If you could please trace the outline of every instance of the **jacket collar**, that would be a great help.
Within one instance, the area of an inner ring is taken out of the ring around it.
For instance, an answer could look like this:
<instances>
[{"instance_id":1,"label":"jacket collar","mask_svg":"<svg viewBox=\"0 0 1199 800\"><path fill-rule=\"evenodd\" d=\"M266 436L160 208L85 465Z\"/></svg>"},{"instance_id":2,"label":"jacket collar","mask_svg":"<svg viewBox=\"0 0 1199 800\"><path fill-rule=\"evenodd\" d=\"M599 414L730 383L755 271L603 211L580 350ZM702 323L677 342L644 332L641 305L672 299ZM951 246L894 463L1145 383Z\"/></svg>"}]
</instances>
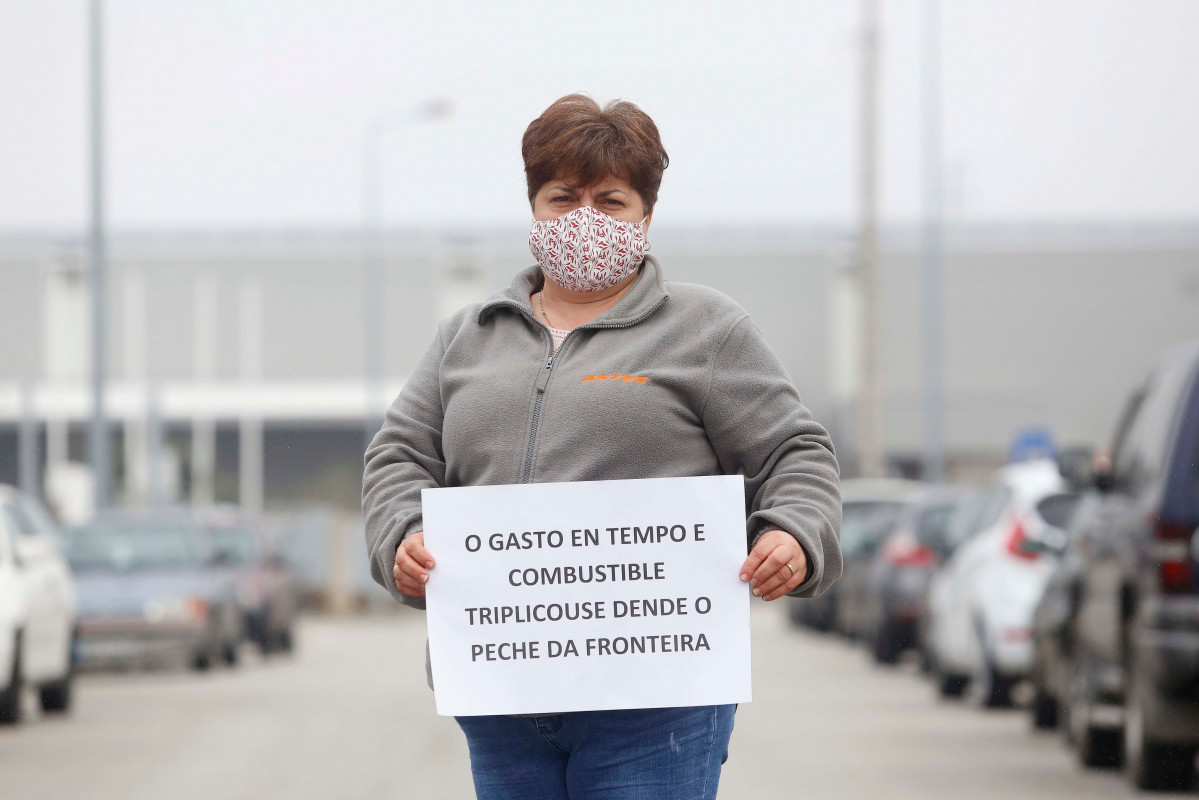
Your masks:
<instances>
[{"instance_id":1,"label":"jacket collar","mask_svg":"<svg viewBox=\"0 0 1199 800\"><path fill-rule=\"evenodd\" d=\"M600 325L604 327L616 327L633 324L657 310L669 297L660 266L653 256L647 255L633 284L616 305L591 322L581 327ZM535 319L529 298L538 281L541 266L533 265L522 270L516 275L508 288L494 294L485 301L478 312L477 321L481 325L500 308L511 308Z\"/></svg>"}]
</instances>

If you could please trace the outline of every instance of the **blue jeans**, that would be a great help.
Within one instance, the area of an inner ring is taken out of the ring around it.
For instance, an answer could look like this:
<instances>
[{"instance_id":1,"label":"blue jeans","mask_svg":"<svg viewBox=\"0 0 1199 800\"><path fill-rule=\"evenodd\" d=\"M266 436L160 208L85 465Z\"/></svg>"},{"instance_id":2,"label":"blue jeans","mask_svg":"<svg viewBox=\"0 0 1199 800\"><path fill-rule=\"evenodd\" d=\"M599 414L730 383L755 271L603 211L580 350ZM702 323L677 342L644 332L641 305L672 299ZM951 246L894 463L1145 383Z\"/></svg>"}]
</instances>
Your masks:
<instances>
[{"instance_id":1,"label":"blue jeans","mask_svg":"<svg viewBox=\"0 0 1199 800\"><path fill-rule=\"evenodd\" d=\"M716 793L734 722L735 705L580 712L538 717L491 716L457 717L469 747L477 800L710 800Z\"/></svg>"}]
</instances>

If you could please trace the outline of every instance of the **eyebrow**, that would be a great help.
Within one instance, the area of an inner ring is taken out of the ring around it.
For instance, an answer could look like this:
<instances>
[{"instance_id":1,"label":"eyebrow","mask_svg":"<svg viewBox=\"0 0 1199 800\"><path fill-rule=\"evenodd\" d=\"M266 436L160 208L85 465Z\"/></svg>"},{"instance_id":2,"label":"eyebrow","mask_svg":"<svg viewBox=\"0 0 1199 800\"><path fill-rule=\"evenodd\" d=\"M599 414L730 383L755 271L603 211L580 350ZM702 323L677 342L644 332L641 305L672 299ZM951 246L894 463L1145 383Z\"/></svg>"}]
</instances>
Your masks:
<instances>
[{"instance_id":1,"label":"eyebrow","mask_svg":"<svg viewBox=\"0 0 1199 800\"><path fill-rule=\"evenodd\" d=\"M576 194L581 188L560 182L549 184L549 192L552 193L561 191L571 194ZM613 187L596 193L597 198L619 194L623 196L626 195L625 190Z\"/></svg>"}]
</instances>

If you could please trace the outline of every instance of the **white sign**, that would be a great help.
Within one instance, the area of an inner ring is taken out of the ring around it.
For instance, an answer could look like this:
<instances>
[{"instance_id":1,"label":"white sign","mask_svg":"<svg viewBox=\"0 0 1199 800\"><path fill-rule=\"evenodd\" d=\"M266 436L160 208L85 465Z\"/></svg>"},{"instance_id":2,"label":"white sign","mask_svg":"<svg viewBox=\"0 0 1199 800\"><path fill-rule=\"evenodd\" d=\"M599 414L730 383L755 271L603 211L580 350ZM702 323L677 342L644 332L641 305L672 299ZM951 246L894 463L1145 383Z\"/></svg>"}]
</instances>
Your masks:
<instances>
[{"instance_id":1,"label":"white sign","mask_svg":"<svg viewBox=\"0 0 1199 800\"><path fill-rule=\"evenodd\" d=\"M749 586L737 578L746 554L743 477L706 477L536 484L423 490L422 497L426 547L437 562L426 588L430 655L438 714L446 715L547 714L574 711L738 703L751 700Z\"/></svg>"}]
</instances>

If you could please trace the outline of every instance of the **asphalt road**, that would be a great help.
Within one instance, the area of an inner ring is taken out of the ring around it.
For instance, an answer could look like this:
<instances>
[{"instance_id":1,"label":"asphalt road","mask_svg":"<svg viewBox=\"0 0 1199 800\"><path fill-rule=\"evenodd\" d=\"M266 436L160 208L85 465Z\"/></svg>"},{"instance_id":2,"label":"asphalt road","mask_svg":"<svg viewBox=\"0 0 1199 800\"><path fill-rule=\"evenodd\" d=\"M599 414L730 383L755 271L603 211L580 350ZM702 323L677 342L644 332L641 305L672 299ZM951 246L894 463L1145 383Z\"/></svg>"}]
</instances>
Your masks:
<instances>
[{"instance_id":1,"label":"asphalt road","mask_svg":"<svg viewBox=\"0 0 1199 800\"><path fill-rule=\"evenodd\" d=\"M66 718L40 717L29 698L30 717L19 727L0 729L0 796L7 798L175 799L272 798L468 798L472 796L465 743L453 720L437 717L424 678L424 622L417 612L390 617L305 620L296 657L265 662L247 655L240 668L201 675L160 670L80 677L75 710ZM1025 712L984 712L959 703L938 702L911 665L885 671L871 665L863 652L838 640L790 630L779 607L754 604L754 702L741 706L720 797L947 799L1120 798L1135 794L1118 774L1081 771L1054 735L1031 734Z\"/></svg>"}]
</instances>

